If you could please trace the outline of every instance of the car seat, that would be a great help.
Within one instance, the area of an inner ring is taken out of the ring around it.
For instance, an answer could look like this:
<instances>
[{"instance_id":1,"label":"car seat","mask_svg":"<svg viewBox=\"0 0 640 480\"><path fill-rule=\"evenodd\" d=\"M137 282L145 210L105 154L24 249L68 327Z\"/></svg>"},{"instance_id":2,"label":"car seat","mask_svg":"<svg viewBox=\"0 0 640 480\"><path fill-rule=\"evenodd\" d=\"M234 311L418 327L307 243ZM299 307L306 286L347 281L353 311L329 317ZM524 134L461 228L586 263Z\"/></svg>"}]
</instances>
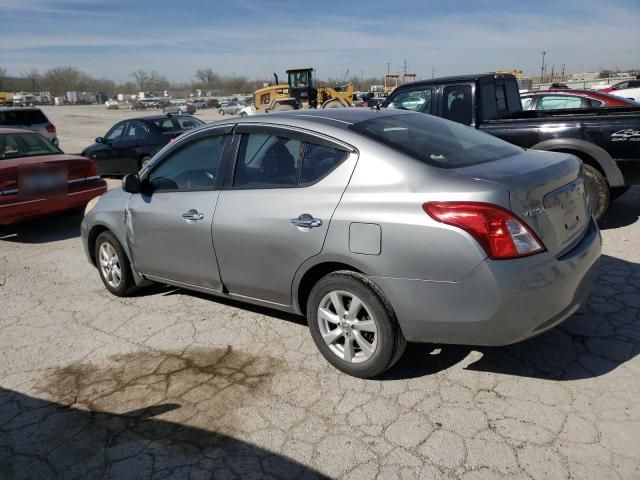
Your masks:
<instances>
[{"instance_id":1,"label":"car seat","mask_svg":"<svg viewBox=\"0 0 640 480\"><path fill-rule=\"evenodd\" d=\"M297 172L294 158L286 147L283 142L278 142L270 147L266 152L262 162L262 173L263 175L262 182L269 184L295 184L297 180L296 176Z\"/></svg>"}]
</instances>

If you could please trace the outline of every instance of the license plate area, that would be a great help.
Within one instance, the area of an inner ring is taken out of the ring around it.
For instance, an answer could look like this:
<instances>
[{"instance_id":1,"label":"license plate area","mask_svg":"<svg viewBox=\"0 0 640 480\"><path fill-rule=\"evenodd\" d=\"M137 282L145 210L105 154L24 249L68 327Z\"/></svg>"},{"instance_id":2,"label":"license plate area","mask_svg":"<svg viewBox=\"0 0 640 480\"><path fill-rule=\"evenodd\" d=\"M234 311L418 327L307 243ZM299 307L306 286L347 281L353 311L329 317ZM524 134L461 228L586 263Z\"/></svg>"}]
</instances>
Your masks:
<instances>
[{"instance_id":1,"label":"license plate area","mask_svg":"<svg viewBox=\"0 0 640 480\"><path fill-rule=\"evenodd\" d=\"M544 198L544 203L545 209L554 225L558 239L561 244L566 244L572 241L576 237L580 235L588 225L590 216L584 182L582 179L578 179L573 182L564 186L559 189L549 193Z\"/></svg>"},{"instance_id":2,"label":"license plate area","mask_svg":"<svg viewBox=\"0 0 640 480\"><path fill-rule=\"evenodd\" d=\"M66 192L68 184L68 173L67 169L57 168L56 169L28 170L19 171L18 180L18 184L19 192L23 194L62 193Z\"/></svg>"}]
</instances>

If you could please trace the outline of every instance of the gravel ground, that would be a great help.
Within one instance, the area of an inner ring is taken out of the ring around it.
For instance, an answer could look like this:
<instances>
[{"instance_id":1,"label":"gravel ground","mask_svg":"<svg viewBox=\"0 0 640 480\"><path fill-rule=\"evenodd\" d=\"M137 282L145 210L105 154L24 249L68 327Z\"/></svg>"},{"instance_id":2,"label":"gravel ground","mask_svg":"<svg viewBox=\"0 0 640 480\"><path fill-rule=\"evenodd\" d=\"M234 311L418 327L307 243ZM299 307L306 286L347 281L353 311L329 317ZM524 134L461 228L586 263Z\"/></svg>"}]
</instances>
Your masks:
<instances>
[{"instance_id":1,"label":"gravel ground","mask_svg":"<svg viewBox=\"0 0 640 480\"><path fill-rule=\"evenodd\" d=\"M535 339L505 348L480 348L434 345L410 345L401 362L382 379L367 382L346 376L333 369L320 357L301 318L161 286L124 300L110 295L85 259L79 237L80 215L67 215L0 230L0 479L100 478L216 478L469 479L640 479L640 468L640 188L636 187L612 205L603 225L604 252L598 281L587 305L564 324ZM77 151L119 119L139 113L84 107L56 107L46 110L58 128L63 149Z\"/></svg>"}]
</instances>

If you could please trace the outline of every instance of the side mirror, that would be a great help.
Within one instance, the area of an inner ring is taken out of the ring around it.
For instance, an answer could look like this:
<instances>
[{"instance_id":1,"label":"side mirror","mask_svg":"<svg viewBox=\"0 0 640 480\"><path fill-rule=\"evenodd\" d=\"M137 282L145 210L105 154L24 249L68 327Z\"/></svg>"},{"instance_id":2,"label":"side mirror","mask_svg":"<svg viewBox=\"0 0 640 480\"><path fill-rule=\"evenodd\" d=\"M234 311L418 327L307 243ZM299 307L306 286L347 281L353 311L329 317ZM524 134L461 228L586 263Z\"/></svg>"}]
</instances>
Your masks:
<instances>
[{"instance_id":1,"label":"side mirror","mask_svg":"<svg viewBox=\"0 0 640 480\"><path fill-rule=\"evenodd\" d=\"M125 192L134 194L141 192L141 182L138 174L129 174L124 176L122 180L122 188Z\"/></svg>"},{"instance_id":2,"label":"side mirror","mask_svg":"<svg viewBox=\"0 0 640 480\"><path fill-rule=\"evenodd\" d=\"M97 137L96 139L95 137L95 142L98 143L105 143L103 137Z\"/></svg>"}]
</instances>

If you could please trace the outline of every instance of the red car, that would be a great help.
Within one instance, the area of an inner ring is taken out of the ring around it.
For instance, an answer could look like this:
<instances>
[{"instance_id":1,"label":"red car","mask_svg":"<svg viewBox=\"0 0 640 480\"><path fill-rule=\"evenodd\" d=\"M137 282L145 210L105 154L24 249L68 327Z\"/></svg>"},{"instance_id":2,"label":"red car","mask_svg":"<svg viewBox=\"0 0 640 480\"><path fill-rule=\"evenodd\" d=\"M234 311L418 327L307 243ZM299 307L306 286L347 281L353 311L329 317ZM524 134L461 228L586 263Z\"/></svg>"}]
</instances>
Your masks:
<instances>
[{"instance_id":1,"label":"red car","mask_svg":"<svg viewBox=\"0 0 640 480\"><path fill-rule=\"evenodd\" d=\"M523 110L549 110L566 109L589 108L626 107L633 106L639 106L639 104L631 100L605 93L601 91L570 89L558 89L556 90L542 90L525 92L521 94L521 98Z\"/></svg>"},{"instance_id":2,"label":"red car","mask_svg":"<svg viewBox=\"0 0 640 480\"><path fill-rule=\"evenodd\" d=\"M612 92L617 90L621 90L633 88L640 88L640 78L635 80L628 80L619 82L609 87L599 90L601 92L607 93Z\"/></svg>"},{"instance_id":3,"label":"red car","mask_svg":"<svg viewBox=\"0 0 640 480\"><path fill-rule=\"evenodd\" d=\"M67 155L39 134L25 130L0 128L0 225L14 223L33 218L84 208L91 199L104 193L107 189L106 183L98 174L96 165L91 159L73 155Z\"/></svg>"}]
</instances>

